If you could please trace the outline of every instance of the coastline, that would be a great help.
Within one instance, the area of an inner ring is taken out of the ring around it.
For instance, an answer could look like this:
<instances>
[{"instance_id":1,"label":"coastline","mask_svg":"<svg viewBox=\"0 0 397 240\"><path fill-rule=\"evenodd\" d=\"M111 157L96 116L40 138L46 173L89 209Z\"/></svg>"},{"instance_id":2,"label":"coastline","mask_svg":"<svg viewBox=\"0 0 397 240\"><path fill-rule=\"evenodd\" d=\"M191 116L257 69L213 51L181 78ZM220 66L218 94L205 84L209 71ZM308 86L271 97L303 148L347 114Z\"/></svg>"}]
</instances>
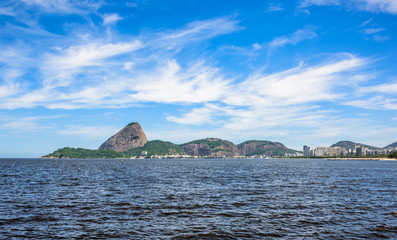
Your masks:
<instances>
[{"instance_id":1,"label":"coastline","mask_svg":"<svg viewBox=\"0 0 397 240\"><path fill-rule=\"evenodd\" d=\"M397 159L393 158L329 158L326 160L333 161L355 161L353 160L360 161L397 161Z\"/></svg>"}]
</instances>

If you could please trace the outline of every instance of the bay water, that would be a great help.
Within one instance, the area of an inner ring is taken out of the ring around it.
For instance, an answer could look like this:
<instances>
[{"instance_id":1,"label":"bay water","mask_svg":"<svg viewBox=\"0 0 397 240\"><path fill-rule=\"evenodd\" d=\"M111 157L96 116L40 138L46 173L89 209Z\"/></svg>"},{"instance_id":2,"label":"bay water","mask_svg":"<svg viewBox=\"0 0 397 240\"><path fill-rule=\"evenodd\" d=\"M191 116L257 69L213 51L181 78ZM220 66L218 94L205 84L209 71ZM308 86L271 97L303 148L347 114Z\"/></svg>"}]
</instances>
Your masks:
<instances>
[{"instance_id":1,"label":"bay water","mask_svg":"<svg viewBox=\"0 0 397 240\"><path fill-rule=\"evenodd\" d=\"M43 239L237 239L397 239L397 161L331 161L324 159L190 159L95 160L0 159L0 239Z\"/></svg>"}]
</instances>

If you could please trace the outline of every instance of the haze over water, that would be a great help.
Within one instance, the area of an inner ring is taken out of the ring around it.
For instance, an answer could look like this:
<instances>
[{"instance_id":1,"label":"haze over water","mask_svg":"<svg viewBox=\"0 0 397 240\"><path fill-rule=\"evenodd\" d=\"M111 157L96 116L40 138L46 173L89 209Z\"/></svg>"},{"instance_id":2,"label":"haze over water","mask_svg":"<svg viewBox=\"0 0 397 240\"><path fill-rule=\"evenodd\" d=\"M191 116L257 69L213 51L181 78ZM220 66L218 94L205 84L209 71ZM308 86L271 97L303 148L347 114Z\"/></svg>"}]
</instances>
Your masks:
<instances>
[{"instance_id":1,"label":"haze over water","mask_svg":"<svg viewBox=\"0 0 397 240\"><path fill-rule=\"evenodd\" d=\"M26 159L0 159L0 239L19 238L60 238L179 239L261 239L265 238L296 239L316 238L314 239L379 238L393 239L397 237L397 174L397 162L387 161L342 161L281 159L265 160L237 160L219 159L197 160L106 160L48 160Z\"/></svg>"}]
</instances>

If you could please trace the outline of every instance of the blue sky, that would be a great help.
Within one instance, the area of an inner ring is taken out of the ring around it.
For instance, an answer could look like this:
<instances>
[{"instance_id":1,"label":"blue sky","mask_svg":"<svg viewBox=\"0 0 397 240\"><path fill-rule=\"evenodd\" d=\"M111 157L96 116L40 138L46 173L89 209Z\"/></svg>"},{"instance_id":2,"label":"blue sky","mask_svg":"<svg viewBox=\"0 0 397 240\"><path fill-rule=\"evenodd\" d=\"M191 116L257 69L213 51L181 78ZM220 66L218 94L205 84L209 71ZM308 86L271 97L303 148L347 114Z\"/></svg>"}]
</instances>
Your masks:
<instances>
[{"instance_id":1,"label":"blue sky","mask_svg":"<svg viewBox=\"0 0 397 240\"><path fill-rule=\"evenodd\" d=\"M137 121L142 125L149 140L159 139L180 143L207 137L219 137L237 143L252 139L279 141L289 147L301 150L302 145L328 146L340 140L348 140L383 147L397 140L397 2L392 0L319 0L275 1L166 1L144 0L135 1L53 0L2 0L0 7L0 157L38 157L65 146L96 149L105 140L130 122Z\"/></svg>"}]
</instances>

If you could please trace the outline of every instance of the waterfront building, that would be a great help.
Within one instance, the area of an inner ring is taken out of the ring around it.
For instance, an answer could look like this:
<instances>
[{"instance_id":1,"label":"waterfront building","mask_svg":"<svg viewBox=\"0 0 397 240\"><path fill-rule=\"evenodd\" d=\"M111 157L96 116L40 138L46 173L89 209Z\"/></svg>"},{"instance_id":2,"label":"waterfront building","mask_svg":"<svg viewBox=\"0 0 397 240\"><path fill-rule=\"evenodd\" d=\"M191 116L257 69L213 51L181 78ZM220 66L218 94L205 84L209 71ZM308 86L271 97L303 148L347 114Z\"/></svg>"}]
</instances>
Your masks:
<instances>
[{"instance_id":1,"label":"waterfront building","mask_svg":"<svg viewBox=\"0 0 397 240\"><path fill-rule=\"evenodd\" d=\"M328 155L327 148L325 147L317 147L316 150L316 155L314 156L326 156Z\"/></svg>"},{"instance_id":2,"label":"waterfront building","mask_svg":"<svg viewBox=\"0 0 397 240\"><path fill-rule=\"evenodd\" d=\"M340 147L329 147L328 150L328 155L330 156L334 156L334 157L343 155L343 149Z\"/></svg>"},{"instance_id":3,"label":"waterfront building","mask_svg":"<svg viewBox=\"0 0 397 240\"><path fill-rule=\"evenodd\" d=\"M310 153L311 149L310 146L308 146L304 145L303 148L303 155L304 157L308 157L311 156Z\"/></svg>"}]
</instances>

